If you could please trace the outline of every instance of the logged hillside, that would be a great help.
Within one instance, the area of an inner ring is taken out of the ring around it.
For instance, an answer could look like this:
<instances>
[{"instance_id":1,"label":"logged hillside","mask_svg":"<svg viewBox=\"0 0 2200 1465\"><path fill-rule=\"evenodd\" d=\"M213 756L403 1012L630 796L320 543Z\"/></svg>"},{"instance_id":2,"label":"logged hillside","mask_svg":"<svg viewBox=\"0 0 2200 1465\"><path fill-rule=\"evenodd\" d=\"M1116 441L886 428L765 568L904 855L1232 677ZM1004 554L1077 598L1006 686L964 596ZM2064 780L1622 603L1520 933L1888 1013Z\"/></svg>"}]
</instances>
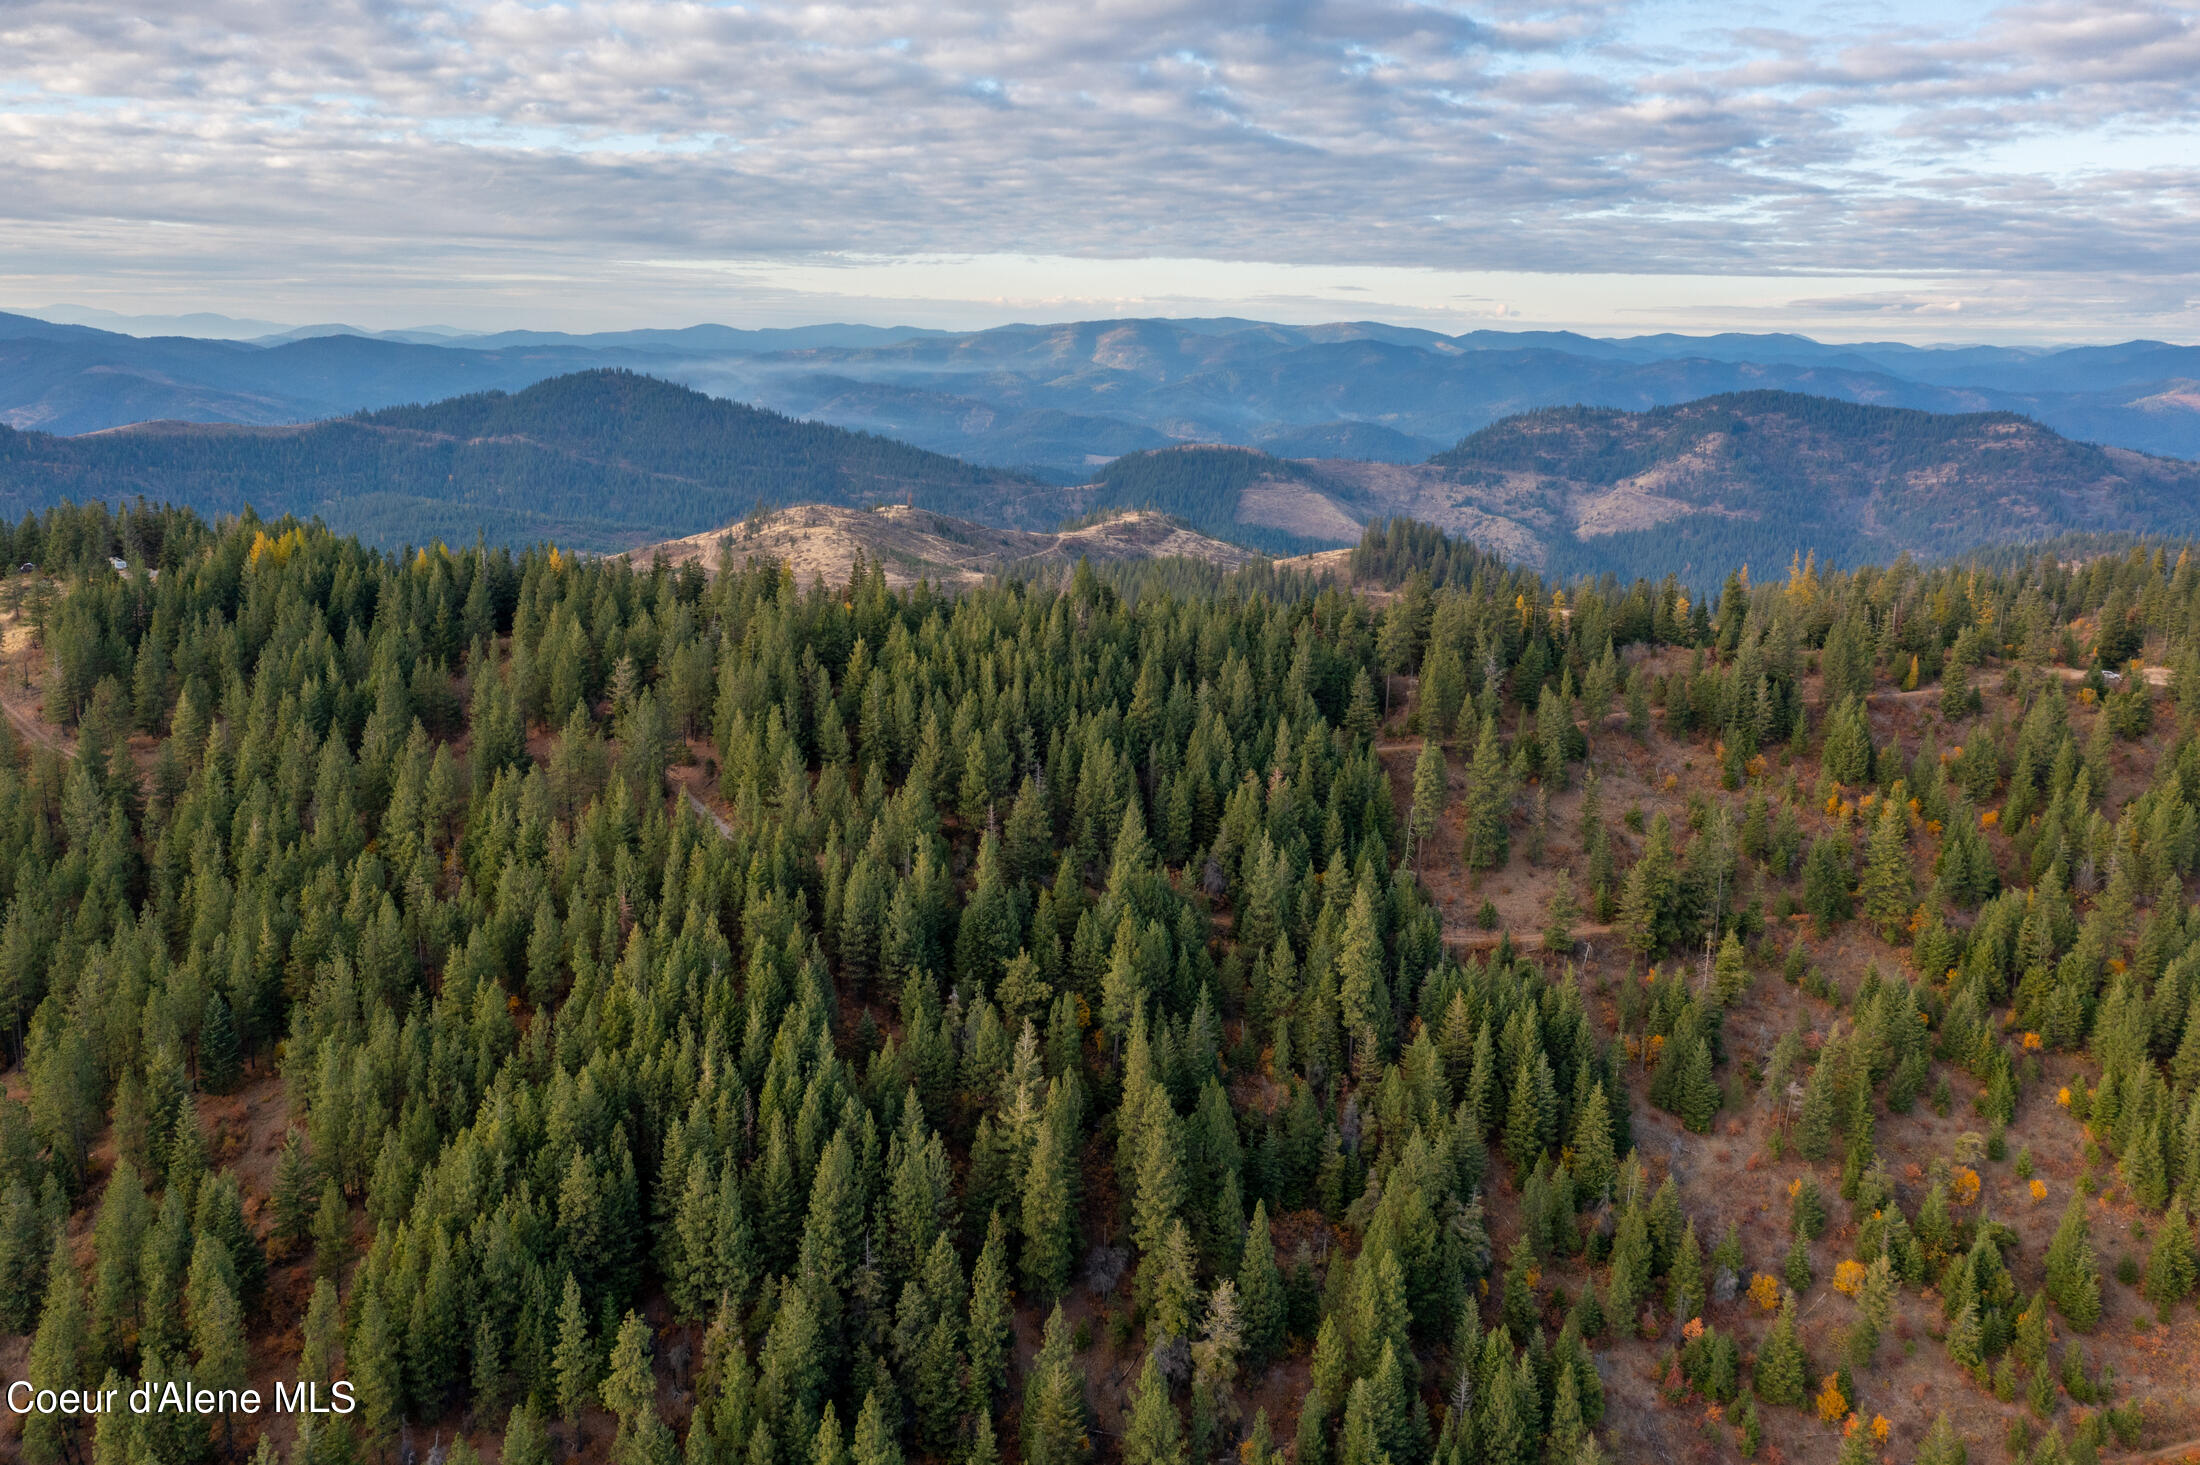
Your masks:
<instances>
[{"instance_id":1,"label":"logged hillside","mask_svg":"<svg viewBox=\"0 0 2200 1465\"><path fill-rule=\"evenodd\" d=\"M1776 566L1796 549L1813 547L1845 564L1892 557L1905 551L1937 558L2081 529L2186 536L2200 530L2200 465L2070 441L2032 421L2007 413L1943 415L1763 391L1737 394L1639 413L1564 408L1524 414L1480 431L1429 462L1477 495L1520 497L1519 518L1538 514L1620 565L1644 554L1689 554L1699 571L1745 561Z\"/></svg>"},{"instance_id":2,"label":"logged hillside","mask_svg":"<svg viewBox=\"0 0 2200 1465\"><path fill-rule=\"evenodd\" d=\"M707 1465L1186 1465L1521 1465L1662 1459L2070 1464L2200 1436L2193 1194L2200 1181L2200 566L2184 553L1728 578L1714 599L1666 584L1547 580L1420 526L1391 523L1350 554L1354 592L1250 572L1192 596L1095 573L896 593L875 564L842 587L796 586L768 559L730 571L485 548L392 557L316 528L93 507L0 526L5 560L49 567L0 585L0 994L0 1362L42 1384L190 1377L214 1407L194 1413L0 1416L0 1452L30 1463L477 1459ZM348 1416L243 1412L234 1392L284 1380L355 1389Z\"/></svg>"},{"instance_id":3,"label":"logged hillside","mask_svg":"<svg viewBox=\"0 0 2200 1465\"><path fill-rule=\"evenodd\" d=\"M1103 564L1178 557L1230 570L1254 558L1246 549L1195 533L1161 514L1133 511L1108 514L1095 523L1049 534L995 528L898 504L863 511L814 504L753 516L743 522L630 552L633 562L646 566L661 558L676 566L693 562L713 571L724 561L738 567L761 559L786 566L800 586L820 577L829 585L845 584L876 564L890 588L903 589L923 579L939 587L968 587L998 573L1032 575L1089 561Z\"/></svg>"},{"instance_id":4,"label":"logged hillside","mask_svg":"<svg viewBox=\"0 0 2200 1465\"><path fill-rule=\"evenodd\" d=\"M890 440L791 419L622 371L591 371L551 379L511 395L496 391L295 427L243 427L162 422L72 438L0 430L0 501L12 515L67 499L147 497L187 503L203 512L317 515L333 527L383 545L487 539L503 545L554 540L574 549L617 550L727 522L757 505L807 501L860 505L904 497L935 508L954 508L977 496L1010 500L1037 487L1016 475L972 466Z\"/></svg>"},{"instance_id":5,"label":"logged hillside","mask_svg":"<svg viewBox=\"0 0 2200 1465\"><path fill-rule=\"evenodd\" d=\"M2031 421L2005 413L1942 415L1776 392L1750 392L1639 412L1573 407L1524 413L1486 428L1420 466L1329 460L1285 462L1237 449L1178 449L1139 455L1138 492L1205 527L1228 519L1307 542L1350 544L1363 525L1388 516L1411 516L1557 573L1679 574L1702 586L1735 565L1778 566L1808 549L1840 565L1913 556L1941 558L2083 530L2178 536L2200 533L2200 465L2070 441Z\"/></svg>"}]
</instances>

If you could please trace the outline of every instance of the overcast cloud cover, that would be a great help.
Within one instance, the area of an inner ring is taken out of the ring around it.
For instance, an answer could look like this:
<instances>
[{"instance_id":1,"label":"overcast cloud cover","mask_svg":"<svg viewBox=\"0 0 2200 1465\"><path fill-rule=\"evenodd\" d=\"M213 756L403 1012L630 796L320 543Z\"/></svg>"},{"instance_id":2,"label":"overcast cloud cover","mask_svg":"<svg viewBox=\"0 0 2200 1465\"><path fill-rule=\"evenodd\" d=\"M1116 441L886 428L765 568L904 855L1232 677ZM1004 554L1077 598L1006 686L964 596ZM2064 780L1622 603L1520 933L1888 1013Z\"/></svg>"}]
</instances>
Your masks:
<instances>
[{"instance_id":1,"label":"overcast cloud cover","mask_svg":"<svg viewBox=\"0 0 2200 1465\"><path fill-rule=\"evenodd\" d=\"M1220 311L1302 320L1362 315L1448 326L1561 323L1605 331L1741 328L1914 339L2200 337L2200 3L1475 4L1222 0L891 0L878 4L307 0L9 0L0 7L0 302L233 312L272 320L599 327L847 318L941 324Z\"/></svg>"}]
</instances>

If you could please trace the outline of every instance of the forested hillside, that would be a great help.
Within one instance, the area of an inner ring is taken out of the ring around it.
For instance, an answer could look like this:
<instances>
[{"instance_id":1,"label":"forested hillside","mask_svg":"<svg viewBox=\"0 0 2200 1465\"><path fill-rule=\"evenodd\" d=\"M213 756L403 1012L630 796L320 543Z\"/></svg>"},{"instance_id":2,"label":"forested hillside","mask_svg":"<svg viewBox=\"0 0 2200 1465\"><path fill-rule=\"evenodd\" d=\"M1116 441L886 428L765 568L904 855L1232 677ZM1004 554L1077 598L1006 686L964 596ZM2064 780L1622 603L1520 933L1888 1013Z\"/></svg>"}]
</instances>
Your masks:
<instances>
[{"instance_id":1,"label":"forested hillside","mask_svg":"<svg viewBox=\"0 0 2200 1465\"><path fill-rule=\"evenodd\" d=\"M245 507L314 518L385 547L444 540L514 544L553 539L585 550L612 551L721 525L764 503L823 502L859 506L908 497L925 508L968 511L972 494L1012 499L1037 488L1027 478L966 464L883 438L795 420L624 371L591 371L553 378L514 394L490 392L291 428L158 423L71 438L0 430L0 502L13 516L66 499L150 497L187 503L205 514L234 513Z\"/></svg>"},{"instance_id":2,"label":"forested hillside","mask_svg":"<svg viewBox=\"0 0 2200 1465\"><path fill-rule=\"evenodd\" d=\"M1206 1465L1576 1465L1655 1458L2075 1462L2200 1434L2188 1349L2200 1152L2200 932L2187 899L2200 841L2200 567L2181 554L1730 579L1709 601L1665 583L1553 582L1404 523L1371 530L1343 588L1270 572L1158 567L892 593L874 565L829 588L760 561L719 573L499 548L389 555L296 523L60 510L10 531L6 610L0 732L0 1044L0 1362L46 1386L187 1378L208 1389L349 1381L355 1413L6 1416L4 1446L32 1465L611 1459L625 1465Z\"/></svg>"}]
</instances>

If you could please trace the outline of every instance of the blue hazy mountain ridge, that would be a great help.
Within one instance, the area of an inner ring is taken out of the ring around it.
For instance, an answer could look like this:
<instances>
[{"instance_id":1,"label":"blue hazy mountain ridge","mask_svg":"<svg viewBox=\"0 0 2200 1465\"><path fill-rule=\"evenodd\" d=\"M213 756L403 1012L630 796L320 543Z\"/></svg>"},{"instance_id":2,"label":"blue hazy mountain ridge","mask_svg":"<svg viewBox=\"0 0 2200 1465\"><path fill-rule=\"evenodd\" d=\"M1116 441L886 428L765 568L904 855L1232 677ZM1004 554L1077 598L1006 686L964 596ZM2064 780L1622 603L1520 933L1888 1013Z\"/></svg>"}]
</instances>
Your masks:
<instances>
[{"instance_id":1,"label":"blue hazy mountain ridge","mask_svg":"<svg viewBox=\"0 0 2200 1465\"><path fill-rule=\"evenodd\" d=\"M1732 391L1774 389L1939 412L2018 411L2072 437L2159 454L2200 458L2200 348L2150 341L2055 349L1818 342L1793 334L1652 335L1606 340L1564 331L1471 331L1457 335L1364 321L1301 326L1229 318L1105 320L960 332L838 324L759 330L714 325L582 334L538 330L447 336L424 330L364 334L343 326L299 328L256 342L123 334L0 314L0 423L70 434L159 418L252 423L299 422L487 389L515 391L545 378L600 366L628 367L774 410L902 438L922 448L1069 481L1122 452L1181 442L1215 442L1406 463L1516 412L1563 404L1641 409Z\"/></svg>"},{"instance_id":2,"label":"blue hazy mountain ridge","mask_svg":"<svg viewBox=\"0 0 2200 1465\"><path fill-rule=\"evenodd\" d=\"M1153 508L1213 537L1280 556L1350 544L1375 520L1410 516L1547 572L1699 576L1737 563L1780 564L1802 549L1840 563L1935 557L2082 532L2200 536L2200 464L2068 439L2017 413L1943 414L1780 391L1748 390L1636 411L1605 407L1540 408L1510 416L1417 463L1277 454L1229 444L1172 445L1123 453L1067 481L967 461L900 441L729 401L632 371L600 368L553 378L512 393L493 390L300 425L157 422L74 436L0 429L0 512L11 517L70 498L171 500L207 513L301 514L383 545L474 539L611 551L712 531L764 504L863 507L896 500L998 529L1048 530L1095 511Z\"/></svg>"},{"instance_id":3,"label":"blue hazy mountain ridge","mask_svg":"<svg viewBox=\"0 0 2200 1465\"><path fill-rule=\"evenodd\" d=\"M437 539L518 544L547 540L599 552L700 532L737 519L757 505L820 502L855 506L906 499L935 511L966 514L979 501L999 517L1067 518L1057 505L1036 505L1020 516L1018 501L1053 492L1029 477L969 464L888 439L790 418L626 371L597 369L543 380L513 394L495 390L299 425L157 422L72 437L0 428L0 511L11 517L64 500L145 498L188 505L202 513L318 516L334 528L389 546Z\"/></svg>"}]
</instances>

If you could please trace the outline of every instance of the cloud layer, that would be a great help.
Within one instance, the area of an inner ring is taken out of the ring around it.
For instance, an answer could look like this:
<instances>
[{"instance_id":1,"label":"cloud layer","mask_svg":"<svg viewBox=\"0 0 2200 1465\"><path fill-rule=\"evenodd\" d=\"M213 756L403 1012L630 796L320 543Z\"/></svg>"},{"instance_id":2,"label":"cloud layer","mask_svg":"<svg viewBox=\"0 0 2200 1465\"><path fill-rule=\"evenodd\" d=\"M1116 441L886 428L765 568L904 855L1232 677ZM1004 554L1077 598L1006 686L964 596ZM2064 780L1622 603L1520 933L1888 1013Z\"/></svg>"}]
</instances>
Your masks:
<instances>
[{"instance_id":1,"label":"cloud layer","mask_svg":"<svg viewBox=\"0 0 2200 1465\"><path fill-rule=\"evenodd\" d=\"M713 289L770 297L775 272L920 256L1246 261L1302 270L1360 266L1442 272L1881 279L1840 293L1830 310L1892 320L1994 301L1997 280L2118 315L2190 320L2200 176L2200 20L2191 4L2040 3L1985 10L1593 3L1459 5L1368 0L1031 0L873 4L298 0L14 0L0 14L0 287L20 301L93 288L140 304L193 287L207 300L352 303L453 317L467 298L508 304L593 283L632 311Z\"/></svg>"}]
</instances>

